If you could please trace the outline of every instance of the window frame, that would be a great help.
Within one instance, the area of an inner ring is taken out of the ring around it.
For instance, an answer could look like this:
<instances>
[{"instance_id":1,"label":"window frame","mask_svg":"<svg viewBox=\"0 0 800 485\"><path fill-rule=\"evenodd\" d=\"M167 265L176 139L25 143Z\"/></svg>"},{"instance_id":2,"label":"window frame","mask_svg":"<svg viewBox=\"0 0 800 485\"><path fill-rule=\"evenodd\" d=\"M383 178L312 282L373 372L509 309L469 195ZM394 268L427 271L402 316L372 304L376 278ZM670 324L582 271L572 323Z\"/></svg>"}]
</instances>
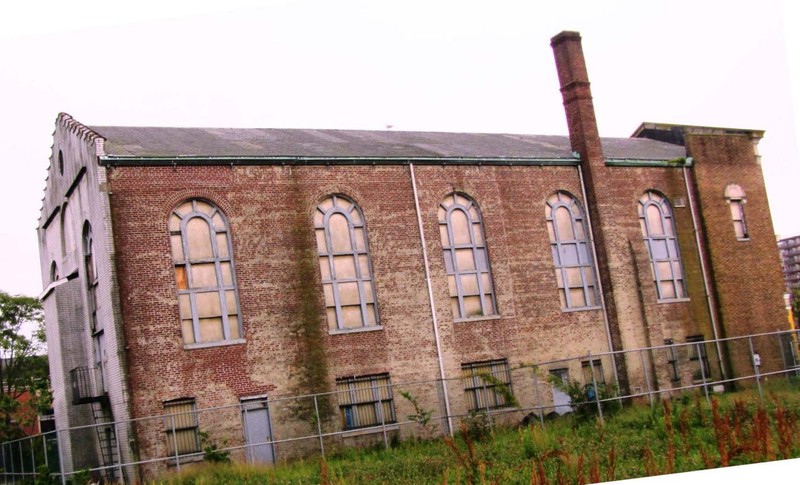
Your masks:
<instances>
[{"instance_id":1,"label":"window frame","mask_svg":"<svg viewBox=\"0 0 800 485\"><path fill-rule=\"evenodd\" d=\"M390 373L380 373L367 375L341 377L336 379L336 393L343 430L348 431L397 423ZM369 388L371 395L371 399L359 400L359 391L365 391L356 386L361 383L369 383ZM369 416L359 416L359 408L367 408L371 406L374 412L374 421L369 422ZM343 396L348 397L343 404Z\"/></svg>"},{"instance_id":2,"label":"window frame","mask_svg":"<svg viewBox=\"0 0 800 485\"><path fill-rule=\"evenodd\" d=\"M647 190L638 200L638 211L642 235L648 254L652 276L655 283L658 303L662 303L686 301L689 299L685 277L685 272L680 254L680 250L672 205L666 196L656 190ZM652 226L654 222L649 216L649 207L654 207L658 210L659 222L662 229L662 234L654 233ZM659 268L659 263L669 263L670 277L664 277ZM663 285L667 282L671 282L674 296L664 296ZM666 257L655 258L654 248L662 245L666 253ZM676 277L676 267L679 273Z\"/></svg>"},{"instance_id":3,"label":"window frame","mask_svg":"<svg viewBox=\"0 0 800 485\"><path fill-rule=\"evenodd\" d=\"M594 359L581 361L581 369L584 382L584 385L588 385L593 384L592 376L594 380L600 386L604 386L606 383L602 359L598 358L592 358Z\"/></svg>"},{"instance_id":4,"label":"window frame","mask_svg":"<svg viewBox=\"0 0 800 485\"><path fill-rule=\"evenodd\" d=\"M178 457L196 454L201 452L201 448L199 428L199 414L195 398L180 398L162 402L165 411L163 417L164 421L167 456L172 457L178 456ZM186 419L188 423L181 423L182 426L175 426L176 418ZM188 405L189 411L177 409L173 412L169 412L170 408L181 408ZM181 442L188 447L182 449ZM187 436L191 438L186 439Z\"/></svg>"},{"instance_id":5,"label":"window frame","mask_svg":"<svg viewBox=\"0 0 800 485\"><path fill-rule=\"evenodd\" d=\"M184 348L193 348L240 343L244 342L243 326L229 222L223 211L212 201L202 198L189 198L177 204L168 217L170 244L178 301L179 318ZM197 301L197 295L215 293L219 302L222 339L201 341L201 332L199 311ZM192 258L190 251L190 236L187 227L190 221L195 218L201 218L208 226L208 239L212 255L205 258ZM202 287L193 287L193 266L213 264L215 285ZM193 341L188 341L184 326L186 308L182 309L181 296L188 296ZM230 269L230 284L224 284L223 264L228 264ZM226 293L233 291L233 303L236 307L234 312L229 311ZM173 240L179 236L182 258L178 258ZM238 336L233 338L230 316L235 316ZM221 252L219 237L224 234L226 257ZM178 211L190 202L192 208L183 215ZM208 214L197 208L199 203L208 206ZM174 222L177 218L178 228L174 228ZM219 215L219 221L214 220Z\"/></svg>"},{"instance_id":6,"label":"window frame","mask_svg":"<svg viewBox=\"0 0 800 485\"><path fill-rule=\"evenodd\" d=\"M585 212L579 200L571 194L565 191L556 191L546 201L545 215L551 247L551 253L555 270L562 311L568 311L591 310L600 308L596 277L591 248L591 241L586 222ZM562 208L567 211L570 217L570 225L574 239L566 239L559 231L557 216L557 211ZM573 289L583 289L584 305L576 305L572 303L572 297L569 292ZM581 281L581 286L569 286L569 270L578 269ZM570 252L568 247L574 247L577 262L573 264L563 262L562 255ZM590 296L595 304L590 304Z\"/></svg>"},{"instance_id":7,"label":"window frame","mask_svg":"<svg viewBox=\"0 0 800 485\"><path fill-rule=\"evenodd\" d=\"M485 318L499 315L488 247L481 210L476 201L468 195L460 192L452 192L445 197L439 205L438 214L438 223L450 296L451 310L459 310L452 315L456 321ZM465 214L470 243L456 243L453 220L453 213L458 210ZM470 250L474 269L460 269L458 265L458 251ZM464 302L465 298L479 296L480 313L468 315ZM462 278L475 274L477 294L466 294ZM450 281L451 276L454 280L455 296ZM490 309L487 305L486 296L492 305ZM455 298L456 304L452 305ZM447 240L443 240L446 234Z\"/></svg>"},{"instance_id":8,"label":"window frame","mask_svg":"<svg viewBox=\"0 0 800 485\"><path fill-rule=\"evenodd\" d=\"M499 409L510 407L513 403L507 402L503 393L496 390L502 386L507 386L509 393L513 396L513 388L511 376L511 372L507 358L470 362L461 364L466 406L469 412L476 412ZM490 374L496 382L488 382L482 377ZM481 369L491 368L491 372L480 372Z\"/></svg>"},{"instance_id":9,"label":"window frame","mask_svg":"<svg viewBox=\"0 0 800 485\"><path fill-rule=\"evenodd\" d=\"M329 331L335 333L342 333L358 331L380 329L381 325L367 229L363 212L357 203L349 197L339 194L333 194L324 198L315 208L314 227L318 257ZM350 251L335 251L330 221L333 216L338 214L345 218L349 235ZM339 277L336 273L335 258L352 256L354 277ZM343 304L339 285L355 283L358 291L358 304ZM360 308L361 327L346 327L343 308L357 306ZM320 230L325 236L325 250L323 253L319 238ZM359 248L358 233L363 237L363 248ZM335 322L331 322L330 308L334 311ZM366 268L362 268L362 258L366 259ZM330 285L330 297L326 292L326 285ZM323 207L328 201L332 202L330 207ZM345 205L340 205L340 201L345 201ZM372 312L372 324L370 320L370 312ZM371 292L366 286L370 286Z\"/></svg>"}]
</instances>

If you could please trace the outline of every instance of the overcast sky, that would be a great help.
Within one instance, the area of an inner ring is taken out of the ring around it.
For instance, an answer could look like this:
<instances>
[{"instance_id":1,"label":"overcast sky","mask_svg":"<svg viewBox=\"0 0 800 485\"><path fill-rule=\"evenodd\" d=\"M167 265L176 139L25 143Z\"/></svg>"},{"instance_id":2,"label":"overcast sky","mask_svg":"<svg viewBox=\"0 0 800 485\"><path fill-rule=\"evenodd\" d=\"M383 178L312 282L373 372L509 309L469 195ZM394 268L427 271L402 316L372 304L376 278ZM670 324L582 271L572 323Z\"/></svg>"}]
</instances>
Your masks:
<instances>
[{"instance_id":1,"label":"overcast sky","mask_svg":"<svg viewBox=\"0 0 800 485\"><path fill-rule=\"evenodd\" d=\"M56 115L64 110L86 125L104 125L375 129L498 132L563 135L568 134L549 39L562 30L577 30L582 34L601 135L626 137L643 121L651 121L767 130L760 147L775 231L783 236L800 234L795 195L800 177L796 115L800 110L800 35L788 19L800 17L800 10L790 1L589 1L585 2L481 1L257 1L127 2L125 6L109 7L117 1L4 2L0 10L0 202L6 213L0 232L0 290L37 296L42 290L36 232Z\"/></svg>"}]
</instances>

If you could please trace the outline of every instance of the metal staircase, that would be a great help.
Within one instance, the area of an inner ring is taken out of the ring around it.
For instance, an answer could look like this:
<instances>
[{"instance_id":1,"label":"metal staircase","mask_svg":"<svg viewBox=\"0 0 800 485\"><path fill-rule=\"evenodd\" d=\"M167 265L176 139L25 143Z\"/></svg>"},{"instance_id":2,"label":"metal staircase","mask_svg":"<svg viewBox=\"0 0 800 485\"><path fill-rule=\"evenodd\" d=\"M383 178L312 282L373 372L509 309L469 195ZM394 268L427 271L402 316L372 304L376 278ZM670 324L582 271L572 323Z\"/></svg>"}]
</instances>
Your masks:
<instances>
[{"instance_id":1,"label":"metal staircase","mask_svg":"<svg viewBox=\"0 0 800 485\"><path fill-rule=\"evenodd\" d=\"M91 404L92 416L95 425L95 429L101 454L102 466L106 467L103 475L107 481L114 482L117 478L117 469L113 467L119 463L119 449L117 445L117 439L108 394L103 390L101 369L94 367L78 367L70 371L70 374L73 394L72 405Z\"/></svg>"}]
</instances>

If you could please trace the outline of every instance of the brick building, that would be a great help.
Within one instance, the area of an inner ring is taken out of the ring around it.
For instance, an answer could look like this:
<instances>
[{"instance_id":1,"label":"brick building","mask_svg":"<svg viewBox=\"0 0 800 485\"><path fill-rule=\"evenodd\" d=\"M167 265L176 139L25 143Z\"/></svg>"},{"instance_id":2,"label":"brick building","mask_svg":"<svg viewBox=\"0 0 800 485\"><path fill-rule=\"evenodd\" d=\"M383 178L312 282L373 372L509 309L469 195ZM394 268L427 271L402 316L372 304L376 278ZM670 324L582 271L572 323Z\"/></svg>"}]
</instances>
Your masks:
<instances>
[{"instance_id":1,"label":"brick building","mask_svg":"<svg viewBox=\"0 0 800 485\"><path fill-rule=\"evenodd\" d=\"M757 148L761 131L643 123L630 139L599 137L579 34L565 31L552 39L570 136L322 130L87 127L64 113L58 116L39 229L45 312L58 429L170 413L181 433L165 433L164 424L108 427L86 432L62 452L67 466L76 469L129 456L169 456L170 450L195 451L198 425L190 410L248 402L270 396L349 389L351 395L389 383L457 378L491 371L502 380L507 370L526 362L756 333L784 320L781 275ZM379 390L370 400L340 398L325 425L328 429L354 429L407 412ZM469 380L442 405L435 392L418 399L449 414L460 415L489 399L502 406L501 394L484 395ZM643 359L603 359L590 363L605 381L617 380L622 387L641 386ZM708 373L735 376L747 362L717 346L707 346ZM242 442L242 416L234 412L220 423L234 442ZM677 385L666 369L655 368L652 382L662 390ZM290 422L298 416L274 406L271 418ZM514 382L516 399L530 400L532 390ZM762 351L764 370L776 365L766 348ZM577 379L585 370L578 367L559 370Z\"/></svg>"},{"instance_id":2,"label":"brick building","mask_svg":"<svg viewBox=\"0 0 800 485\"><path fill-rule=\"evenodd\" d=\"M789 292L794 288L800 287L800 236L778 239L778 247L781 260L786 291Z\"/></svg>"}]
</instances>

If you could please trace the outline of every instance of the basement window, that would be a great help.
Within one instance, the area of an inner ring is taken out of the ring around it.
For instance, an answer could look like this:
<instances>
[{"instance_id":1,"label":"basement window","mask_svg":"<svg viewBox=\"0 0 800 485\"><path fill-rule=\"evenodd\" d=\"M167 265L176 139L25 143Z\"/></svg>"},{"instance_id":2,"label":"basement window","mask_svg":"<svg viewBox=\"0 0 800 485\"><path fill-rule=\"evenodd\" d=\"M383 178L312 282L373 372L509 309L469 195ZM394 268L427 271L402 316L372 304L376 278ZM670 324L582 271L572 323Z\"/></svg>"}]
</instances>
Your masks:
<instances>
[{"instance_id":1,"label":"basement window","mask_svg":"<svg viewBox=\"0 0 800 485\"><path fill-rule=\"evenodd\" d=\"M462 374L468 411L479 411L503 408L509 406L509 398L513 396L510 371L507 359L492 360L462 364Z\"/></svg>"},{"instance_id":2,"label":"basement window","mask_svg":"<svg viewBox=\"0 0 800 485\"><path fill-rule=\"evenodd\" d=\"M337 395L343 429L348 430L382 425L396 422L392 390L389 373L370 375L346 377L336 379Z\"/></svg>"},{"instance_id":3,"label":"basement window","mask_svg":"<svg viewBox=\"0 0 800 485\"><path fill-rule=\"evenodd\" d=\"M163 403L165 412L164 423L167 445L167 450L166 454L170 456L183 455L200 452L199 429L196 407L196 401L192 398L183 398L178 400L168 401Z\"/></svg>"}]
</instances>

